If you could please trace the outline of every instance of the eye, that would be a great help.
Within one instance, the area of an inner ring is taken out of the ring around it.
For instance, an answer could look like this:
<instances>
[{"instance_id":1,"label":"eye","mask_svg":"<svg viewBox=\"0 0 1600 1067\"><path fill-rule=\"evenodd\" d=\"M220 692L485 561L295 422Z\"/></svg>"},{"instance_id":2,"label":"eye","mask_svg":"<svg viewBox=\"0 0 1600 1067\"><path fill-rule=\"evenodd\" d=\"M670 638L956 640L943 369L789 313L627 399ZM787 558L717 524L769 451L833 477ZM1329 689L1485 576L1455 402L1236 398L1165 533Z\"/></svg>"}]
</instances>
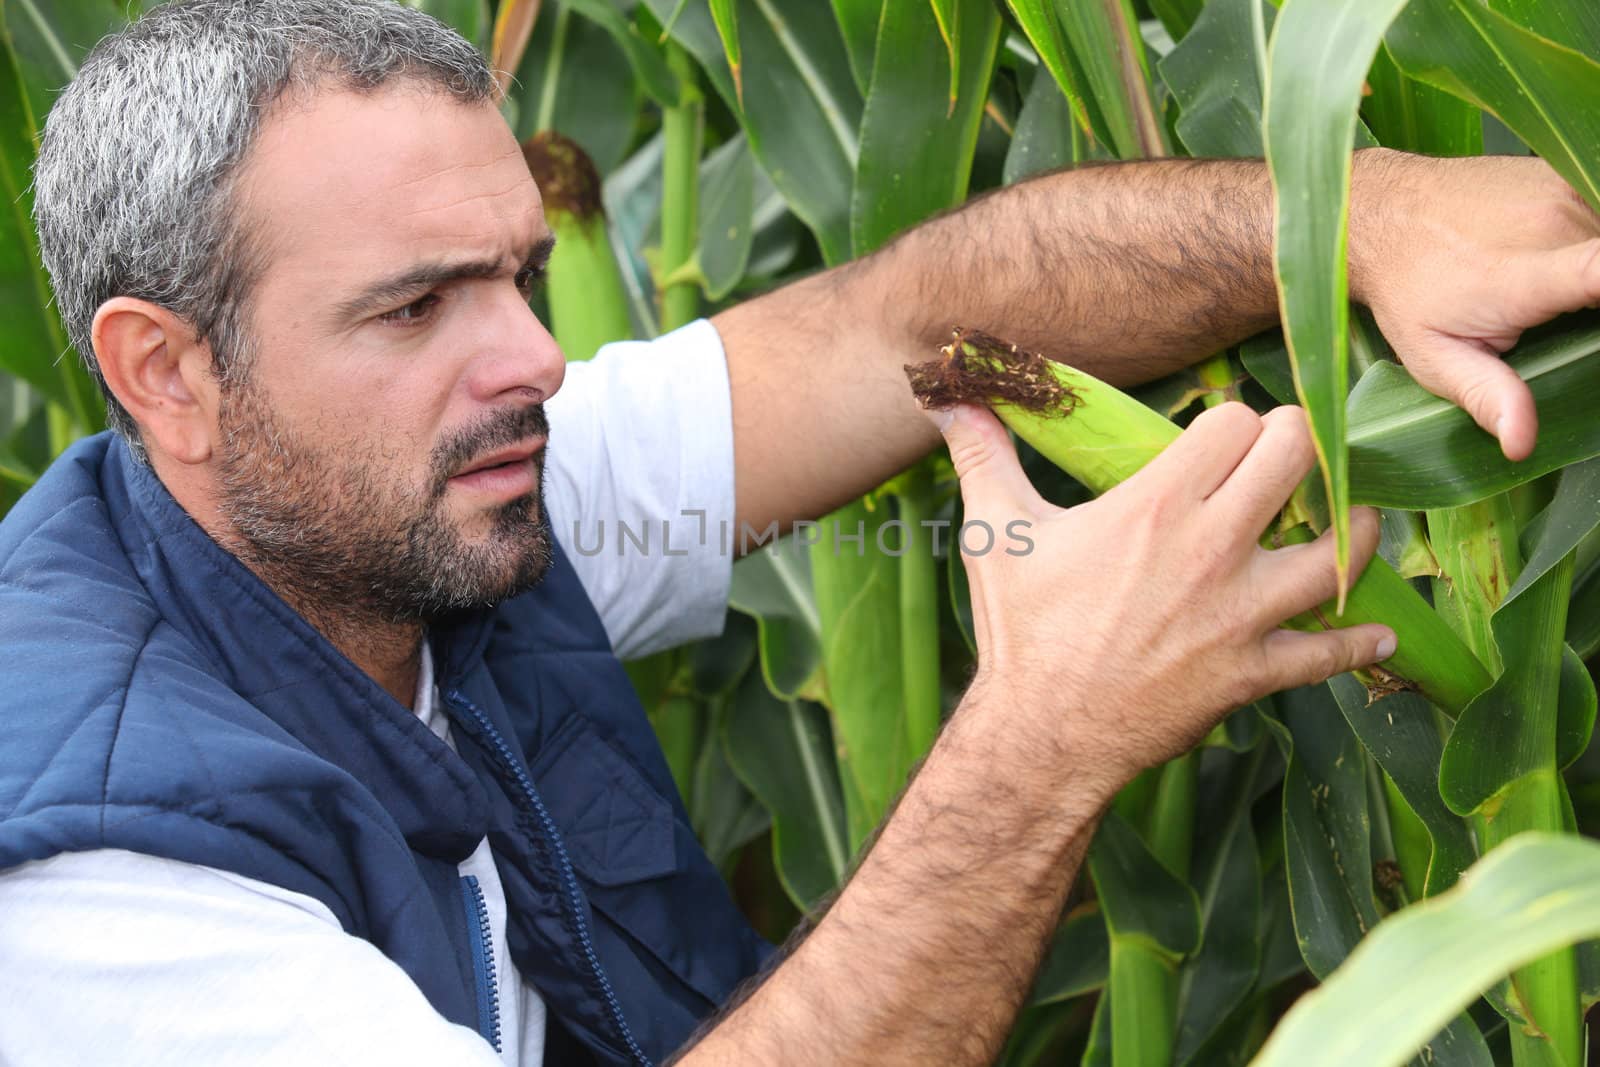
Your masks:
<instances>
[{"instance_id":1,"label":"eye","mask_svg":"<svg viewBox=\"0 0 1600 1067\"><path fill-rule=\"evenodd\" d=\"M402 307L378 316L380 321L402 325L410 325L424 321L430 317L440 298L435 294L430 293Z\"/></svg>"},{"instance_id":2,"label":"eye","mask_svg":"<svg viewBox=\"0 0 1600 1067\"><path fill-rule=\"evenodd\" d=\"M543 281L545 277L545 269L541 266L527 265L518 271L514 279L515 284L519 291L526 297L530 297Z\"/></svg>"}]
</instances>

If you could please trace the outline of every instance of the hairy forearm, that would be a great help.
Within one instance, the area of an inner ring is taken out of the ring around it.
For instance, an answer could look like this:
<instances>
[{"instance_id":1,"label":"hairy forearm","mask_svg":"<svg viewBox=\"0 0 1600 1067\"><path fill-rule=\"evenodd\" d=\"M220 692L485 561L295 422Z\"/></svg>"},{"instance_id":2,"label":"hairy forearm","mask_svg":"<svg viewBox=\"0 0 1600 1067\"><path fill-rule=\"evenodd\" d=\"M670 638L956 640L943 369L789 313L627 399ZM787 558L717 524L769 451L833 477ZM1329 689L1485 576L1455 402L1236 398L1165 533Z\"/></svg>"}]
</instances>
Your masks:
<instances>
[{"instance_id":1,"label":"hairy forearm","mask_svg":"<svg viewBox=\"0 0 1600 1067\"><path fill-rule=\"evenodd\" d=\"M822 514L877 484L930 450L937 439L912 400L900 367L932 358L953 327L979 328L1066 361L1119 385L1152 380L1273 324L1277 305L1271 258L1272 191L1263 162L1169 160L1088 167L1054 173L990 194L907 232L877 253L723 312L715 321L726 343L733 386L740 517L755 524Z\"/></svg>"},{"instance_id":2,"label":"hairy forearm","mask_svg":"<svg viewBox=\"0 0 1600 1067\"><path fill-rule=\"evenodd\" d=\"M1161 376L1270 325L1277 315L1271 256L1271 192L1265 166L1257 160L1169 161L1098 166L1047 175L994 194L909 233L878 255L860 262L841 278L871 304L884 298L883 347L927 347L947 340L951 326L981 328L1063 360L1120 385Z\"/></svg>"},{"instance_id":3,"label":"hairy forearm","mask_svg":"<svg viewBox=\"0 0 1600 1067\"><path fill-rule=\"evenodd\" d=\"M757 1063L774 1065L899 1064L984 1064L994 1062L1028 990L1110 788L1074 772L1071 753L1063 753L1052 775L1037 751L1019 752L1015 738L997 744L992 721L985 727L982 690L973 691L951 722L861 866L822 921L760 987L675 1062L689 1067Z\"/></svg>"}]
</instances>

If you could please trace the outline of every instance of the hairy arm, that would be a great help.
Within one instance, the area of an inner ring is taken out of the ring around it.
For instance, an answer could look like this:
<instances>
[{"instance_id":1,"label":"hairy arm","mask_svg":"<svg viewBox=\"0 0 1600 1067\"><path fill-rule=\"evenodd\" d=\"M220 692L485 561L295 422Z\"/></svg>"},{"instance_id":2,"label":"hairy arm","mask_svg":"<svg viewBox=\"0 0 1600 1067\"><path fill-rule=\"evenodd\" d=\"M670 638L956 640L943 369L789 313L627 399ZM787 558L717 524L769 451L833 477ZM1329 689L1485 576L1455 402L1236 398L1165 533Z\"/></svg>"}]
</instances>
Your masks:
<instances>
[{"instance_id":1,"label":"hairy arm","mask_svg":"<svg viewBox=\"0 0 1600 1067\"><path fill-rule=\"evenodd\" d=\"M930 451L938 438L910 396L901 366L931 358L955 326L981 328L1122 385L1159 377L1272 324L1277 313L1270 252L1271 195L1266 170L1259 161L1172 161L1094 166L1049 174L985 196L907 232L874 254L723 312L713 320L724 341L732 381L738 517L756 528L827 513Z\"/></svg>"},{"instance_id":2,"label":"hairy arm","mask_svg":"<svg viewBox=\"0 0 1600 1067\"><path fill-rule=\"evenodd\" d=\"M977 1064L994 1062L1026 995L1099 817L1112 793L1068 752L1047 772L1034 752L997 739L983 724L1006 713L1001 694L980 686L970 692L844 893L776 971L675 1063L688 1067L728 1064Z\"/></svg>"},{"instance_id":3,"label":"hairy arm","mask_svg":"<svg viewBox=\"0 0 1600 1067\"><path fill-rule=\"evenodd\" d=\"M1124 386L1164 375L1276 323L1277 299L1271 259L1272 194L1263 162L1165 160L1087 167L1050 174L992 193L909 231L871 256L778 290L717 315L732 380L738 517L757 529L820 515L867 490L929 451L937 440L911 399L900 367L929 359L954 326L980 328ZM1550 168L1539 160L1505 157L1437 160L1370 148L1355 154L1349 244L1351 295L1371 308L1396 351L1422 385L1468 410L1514 460L1530 454L1538 425L1531 394L1499 357L1528 327L1600 300L1600 221Z\"/></svg>"}]
</instances>

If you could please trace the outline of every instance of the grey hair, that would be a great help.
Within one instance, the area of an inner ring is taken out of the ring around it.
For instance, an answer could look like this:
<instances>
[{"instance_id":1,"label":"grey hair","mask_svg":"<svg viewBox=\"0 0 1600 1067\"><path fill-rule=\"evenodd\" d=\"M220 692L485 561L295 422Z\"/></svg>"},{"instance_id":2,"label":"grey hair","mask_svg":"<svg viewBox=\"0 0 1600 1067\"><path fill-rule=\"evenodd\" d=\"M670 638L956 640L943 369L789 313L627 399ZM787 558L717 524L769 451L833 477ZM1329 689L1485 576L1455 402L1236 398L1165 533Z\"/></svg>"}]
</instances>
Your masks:
<instances>
[{"instance_id":1,"label":"grey hair","mask_svg":"<svg viewBox=\"0 0 1600 1067\"><path fill-rule=\"evenodd\" d=\"M313 92L327 85L364 93L395 79L407 79L469 103L490 99L495 86L487 62L473 45L434 18L390 0L173 0L97 44L49 112L35 169L34 217L42 254L68 335L106 396L108 424L126 438L137 457L145 455L136 424L106 385L91 342L92 321L100 305L118 294L145 299L182 317L211 348L214 374L225 387L244 378L250 350L248 297L262 265L232 196L234 179L271 107L286 95Z\"/></svg>"}]
</instances>

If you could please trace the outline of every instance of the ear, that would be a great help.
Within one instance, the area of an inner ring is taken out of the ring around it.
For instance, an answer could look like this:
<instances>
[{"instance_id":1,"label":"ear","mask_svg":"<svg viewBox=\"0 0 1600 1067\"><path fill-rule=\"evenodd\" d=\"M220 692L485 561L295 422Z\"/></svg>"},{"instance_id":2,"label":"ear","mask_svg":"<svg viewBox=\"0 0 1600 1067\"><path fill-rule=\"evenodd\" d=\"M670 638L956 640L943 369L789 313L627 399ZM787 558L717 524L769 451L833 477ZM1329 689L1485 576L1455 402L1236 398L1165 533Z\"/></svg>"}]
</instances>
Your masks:
<instances>
[{"instance_id":1,"label":"ear","mask_svg":"<svg viewBox=\"0 0 1600 1067\"><path fill-rule=\"evenodd\" d=\"M137 298L119 296L102 303L93 321L91 337L98 363L110 391L122 403L144 434L147 446L183 463L194 464L209 461L215 442L217 394L209 345L197 339L189 323L165 308Z\"/></svg>"}]
</instances>

